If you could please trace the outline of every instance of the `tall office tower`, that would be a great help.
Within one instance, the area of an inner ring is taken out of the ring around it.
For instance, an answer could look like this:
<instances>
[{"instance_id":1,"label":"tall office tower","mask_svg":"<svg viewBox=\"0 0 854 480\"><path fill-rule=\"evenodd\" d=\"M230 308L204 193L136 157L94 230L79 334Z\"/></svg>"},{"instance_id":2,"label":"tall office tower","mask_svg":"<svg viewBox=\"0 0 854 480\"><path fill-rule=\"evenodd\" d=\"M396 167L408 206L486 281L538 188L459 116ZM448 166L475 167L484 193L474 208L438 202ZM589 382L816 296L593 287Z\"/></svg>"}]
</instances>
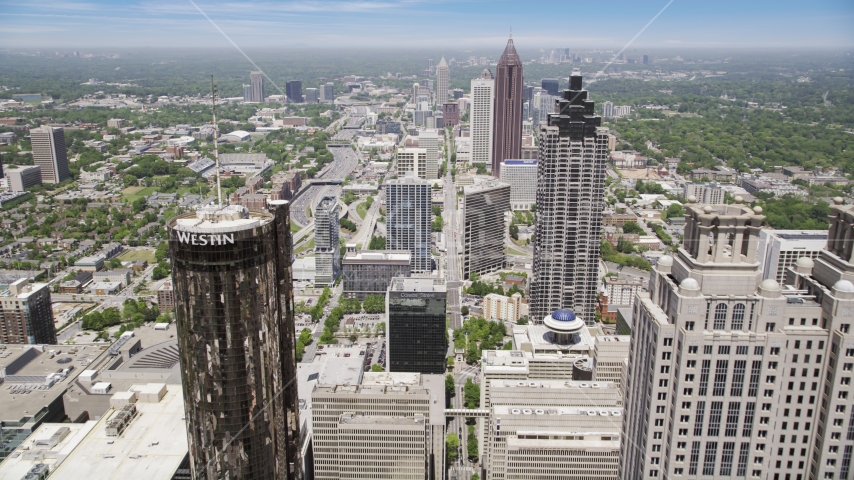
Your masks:
<instances>
[{"instance_id":1,"label":"tall office tower","mask_svg":"<svg viewBox=\"0 0 854 480\"><path fill-rule=\"evenodd\" d=\"M851 376L854 369L854 332L851 327L854 308L854 259L851 239L854 238L854 208L842 204L843 199L837 196L831 208L827 246L814 261L804 258L787 271L787 286L815 297L807 297L806 302L813 301L822 307L820 330L825 339L810 344L809 338L799 337L793 332L794 341L786 344L785 354L792 367L800 368L800 372L790 370L790 376L782 381L798 382L798 387L789 383L787 391L780 391L779 399L792 395L794 406L784 405L783 414L795 407L796 415L800 398L810 398L815 391L810 383L810 393L795 391L805 379L793 379L791 374L803 373L803 369L810 362L809 355L813 355L812 382L819 378L817 407L818 418L813 429L813 436L808 443L814 447L808 458L803 455L779 459L788 467L790 461L809 462L809 474L817 478L850 478L852 456L854 449L854 395L851 385ZM795 330L806 323L801 315L799 321L789 317L789 324L796 323L800 326L782 328ZM782 448L784 431L778 431L778 436L770 440ZM812 328L816 329L816 319L811 322ZM790 430L789 443L793 442ZM827 359L822 363L821 354ZM823 367L826 372L817 372ZM807 350L817 346L818 350ZM779 413L775 418L780 421Z\"/></svg>"},{"instance_id":2,"label":"tall office tower","mask_svg":"<svg viewBox=\"0 0 854 480\"><path fill-rule=\"evenodd\" d=\"M449 82L449 68L443 56L436 68L436 104L440 106L447 102L448 98Z\"/></svg>"},{"instance_id":3,"label":"tall office tower","mask_svg":"<svg viewBox=\"0 0 854 480\"><path fill-rule=\"evenodd\" d=\"M419 84L418 83L414 83L412 89L412 103L415 107L417 110L418 106L419 100L419 95L421 95L421 88Z\"/></svg>"},{"instance_id":4,"label":"tall office tower","mask_svg":"<svg viewBox=\"0 0 854 480\"><path fill-rule=\"evenodd\" d=\"M534 106L533 111L533 125L539 126L545 124L547 121L549 114L555 113L556 103L557 97L547 94L544 90L535 94L532 102Z\"/></svg>"},{"instance_id":5,"label":"tall office tower","mask_svg":"<svg viewBox=\"0 0 854 480\"><path fill-rule=\"evenodd\" d=\"M494 180L464 186L463 209L463 247L462 274L464 279L468 279L472 273L480 275L497 271L505 266L504 243L505 224L504 215L510 208L510 199L511 189L510 185Z\"/></svg>"},{"instance_id":6,"label":"tall office tower","mask_svg":"<svg viewBox=\"0 0 854 480\"><path fill-rule=\"evenodd\" d=\"M517 159L521 157L522 113L522 105L523 101L522 86L524 81L522 61L516 51L511 35L496 68L495 83L495 111L492 158L491 162L492 168L491 172L494 177L500 177L500 163L507 159Z\"/></svg>"},{"instance_id":7,"label":"tall office tower","mask_svg":"<svg viewBox=\"0 0 854 480\"><path fill-rule=\"evenodd\" d=\"M436 66L435 65L434 59L430 58L432 59L428 59L428 68L432 68ZM442 58L444 58L443 56Z\"/></svg>"},{"instance_id":8,"label":"tall office tower","mask_svg":"<svg viewBox=\"0 0 854 480\"><path fill-rule=\"evenodd\" d=\"M316 88L306 88L305 101L307 103L318 103L319 99L318 94L318 89Z\"/></svg>"},{"instance_id":9,"label":"tall office tower","mask_svg":"<svg viewBox=\"0 0 854 480\"><path fill-rule=\"evenodd\" d=\"M425 148L399 148L397 151L397 167L399 174L405 175L407 172L411 172L416 176L423 179L427 179L427 152Z\"/></svg>"},{"instance_id":10,"label":"tall office tower","mask_svg":"<svg viewBox=\"0 0 854 480\"><path fill-rule=\"evenodd\" d=\"M432 186L431 182L418 178L411 172L407 172L404 177L387 181L384 186L386 198L386 219L387 241L386 248L390 250L406 250L410 252L413 272L432 272L431 243L431 196Z\"/></svg>"},{"instance_id":11,"label":"tall office tower","mask_svg":"<svg viewBox=\"0 0 854 480\"><path fill-rule=\"evenodd\" d=\"M319 285L333 285L340 274L341 261L339 233L340 229L339 216L339 206L336 196L324 196L316 206L314 216L315 247L316 261L316 278L315 283Z\"/></svg>"},{"instance_id":12,"label":"tall office tower","mask_svg":"<svg viewBox=\"0 0 854 480\"><path fill-rule=\"evenodd\" d=\"M570 87L558 101L558 113L548 115L548 124L541 127L536 204L537 208L530 310L532 320L538 321L556 309L571 308L590 324L594 323L595 307L598 301L598 273L606 159L608 135L606 128L600 128L601 118L594 113L594 101L587 99L587 91L582 89L582 76L574 75L570 77Z\"/></svg>"},{"instance_id":13,"label":"tall office tower","mask_svg":"<svg viewBox=\"0 0 854 480\"><path fill-rule=\"evenodd\" d=\"M615 114L614 103L610 101L607 101L603 103L602 112L602 116L606 118L610 118L614 116Z\"/></svg>"},{"instance_id":14,"label":"tall office tower","mask_svg":"<svg viewBox=\"0 0 854 480\"><path fill-rule=\"evenodd\" d=\"M254 71L250 73L251 102L261 103L265 100L264 87L264 79L262 71Z\"/></svg>"},{"instance_id":15,"label":"tall office tower","mask_svg":"<svg viewBox=\"0 0 854 480\"><path fill-rule=\"evenodd\" d=\"M448 347L446 337L446 313L447 291L443 278L427 277L400 277L392 279L386 298L386 309L388 316L386 327L386 337L388 342L387 363L389 372L412 372L426 374L444 374L446 370L446 356Z\"/></svg>"},{"instance_id":16,"label":"tall office tower","mask_svg":"<svg viewBox=\"0 0 854 480\"><path fill-rule=\"evenodd\" d=\"M394 480L443 480L445 470L445 405L444 376L405 373L365 372L359 384L341 382L337 384L318 383L311 393L314 472L315 480L333 480L363 478L372 478Z\"/></svg>"},{"instance_id":17,"label":"tall office tower","mask_svg":"<svg viewBox=\"0 0 854 480\"><path fill-rule=\"evenodd\" d=\"M713 205L725 203L725 192L721 186L715 182L707 183L686 183L684 187L684 198L695 197L692 203L709 204ZM782 278L778 281L783 281Z\"/></svg>"},{"instance_id":18,"label":"tall office tower","mask_svg":"<svg viewBox=\"0 0 854 480\"><path fill-rule=\"evenodd\" d=\"M52 313L50 288L48 284L40 283L31 284L24 278L11 283L6 290L0 292L0 344L57 344L56 332Z\"/></svg>"},{"instance_id":19,"label":"tall office tower","mask_svg":"<svg viewBox=\"0 0 854 480\"><path fill-rule=\"evenodd\" d=\"M643 55L642 60L642 64L644 65L648 65L649 63L649 56L647 55Z\"/></svg>"},{"instance_id":20,"label":"tall office tower","mask_svg":"<svg viewBox=\"0 0 854 480\"><path fill-rule=\"evenodd\" d=\"M773 279L782 284L784 280L784 276L788 268L795 265L798 259L804 257L812 259L816 259L827 244L828 232L823 230L763 230L760 234L757 257L762 275L762 279Z\"/></svg>"},{"instance_id":21,"label":"tall office tower","mask_svg":"<svg viewBox=\"0 0 854 480\"><path fill-rule=\"evenodd\" d=\"M304 100L302 94L302 82L298 80L294 80L286 82L286 94L288 102L293 103L303 103Z\"/></svg>"},{"instance_id":22,"label":"tall office tower","mask_svg":"<svg viewBox=\"0 0 854 480\"><path fill-rule=\"evenodd\" d=\"M239 205L203 207L196 212L180 215L169 222L168 231L173 267L172 275L191 471L193 478L300 479L298 399L296 376L289 207L286 201L270 201L272 213L247 209Z\"/></svg>"},{"instance_id":23,"label":"tall office tower","mask_svg":"<svg viewBox=\"0 0 854 480\"><path fill-rule=\"evenodd\" d=\"M252 101L251 99L252 93L251 85L245 84L243 84L243 100L246 104Z\"/></svg>"},{"instance_id":24,"label":"tall office tower","mask_svg":"<svg viewBox=\"0 0 854 480\"><path fill-rule=\"evenodd\" d=\"M320 101L323 103L334 103L334 82L327 82L326 84L321 86L320 91Z\"/></svg>"},{"instance_id":25,"label":"tall office tower","mask_svg":"<svg viewBox=\"0 0 854 480\"><path fill-rule=\"evenodd\" d=\"M545 78L541 80L541 88L545 90L549 95L555 96L559 96L559 80L555 78Z\"/></svg>"},{"instance_id":26,"label":"tall office tower","mask_svg":"<svg viewBox=\"0 0 854 480\"><path fill-rule=\"evenodd\" d=\"M523 85L523 101L525 102L529 102L532 100L533 96L533 92L534 86L530 85Z\"/></svg>"},{"instance_id":27,"label":"tall office tower","mask_svg":"<svg viewBox=\"0 0 854 480\"><path fill-rule=\"evenodd\" d=\"M851 207L832 206L828 245L815 261L801 258L791 270L792 287L783 289L775 279L762 280L756 254L763 217L761 207L747 208L736 198L736 205L687 205L684 248L659 260L652 272L649 292L639 292L634 308L632 337L625 396L626 411L620 463L622 478L834 478L848 476L844 447L854 445L845 438L845 423L852 424L848 379L854 360L854 336L849 331L854 302L854 266L850 262L850 241L841 241L852 232Z\"/></svg>"},{"instance_id":28,"label":"tall office tower","mask_svg":"<svg viewBox=\"0 0 854 480\"><path fill-rule=\"evenodd\" d=\"M537 185L537 159L530 160L506 160L502 165L500 177L501 182L510 185L510 208L513 210L530 210L535 203L536 199Z\"/></svg>"},{"instance_id":29,"label":"tall office tower","mask_svg":"<svg viewBox=\"0 0 854 480\"><path fill-rule=\"evenodd\" d=\"M40 167L42 183L55 184L71 178L68 163L64 132L63 128L45 126L30 130L32 151L34 164Z\"/></svg>"},{"instance_id":30,"label":"tall office tower","mask_svg":"<svg viewBox=\"0 0 854 480\"><path fill-rule=\"evenodd\" d=\"M492 167L493 146L494 104L495 82L488 69L483 69L479 79L471 80L471 105L470 124L472 143L472 164L486 164L488 169Z\"/></svg>"},{"instance_id":31,"label":"tall office tower","mask_svg":"<svg viewBox=\"0 0 854 480\"><path fill-rule=\"evenodd\" d=\"M425 171L426 175L425 179L432 180L438 178L439 137L438 132L434 129L426 129L428 130L421 131L418 136L419 148L424 148L426 151L426 166Z\"/></svg>"}]
</instances>

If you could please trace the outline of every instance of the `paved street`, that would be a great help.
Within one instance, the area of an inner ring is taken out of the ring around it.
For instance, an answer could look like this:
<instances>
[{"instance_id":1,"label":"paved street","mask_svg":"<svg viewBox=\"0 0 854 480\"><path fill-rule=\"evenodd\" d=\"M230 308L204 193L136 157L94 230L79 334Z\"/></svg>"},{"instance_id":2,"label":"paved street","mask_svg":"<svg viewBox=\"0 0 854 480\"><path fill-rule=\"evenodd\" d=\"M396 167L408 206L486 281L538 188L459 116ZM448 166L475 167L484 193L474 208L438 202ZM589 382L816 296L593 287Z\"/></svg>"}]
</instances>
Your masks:
<instances>
[{"instance_id":1,"label":"paved street","mask_svg":"<svg viewBox=\"0 0 854 480\"><path fill-rule=\"evenodd\" d=\"M324 195L340 196L341 186L325 185L310 185L291 203L291 217L294 222L303 227L307 226L312 222L305 213L308 206L313 209L316 203ZM333 161L317 176L317 180L344 180L357 166L359 158L351 146L345 147L330 147L329 151L333 154Z\"/></svg>"},{"instance_id":2,"label":"paved street","mask_svg":"<svg viewBox=\"0 0 854 480\"><path fill-rule=\"evenodd\" d=\"M444 219L447 224L444 231L447 249L446 256L446 266L445 270L448 295L448 304L450 323L450 327L454 329L463 327L460 312L460 270L458 248L459 236L456 194L449 168L445 178L445 192Z\"/></svg>"}]
</instances>

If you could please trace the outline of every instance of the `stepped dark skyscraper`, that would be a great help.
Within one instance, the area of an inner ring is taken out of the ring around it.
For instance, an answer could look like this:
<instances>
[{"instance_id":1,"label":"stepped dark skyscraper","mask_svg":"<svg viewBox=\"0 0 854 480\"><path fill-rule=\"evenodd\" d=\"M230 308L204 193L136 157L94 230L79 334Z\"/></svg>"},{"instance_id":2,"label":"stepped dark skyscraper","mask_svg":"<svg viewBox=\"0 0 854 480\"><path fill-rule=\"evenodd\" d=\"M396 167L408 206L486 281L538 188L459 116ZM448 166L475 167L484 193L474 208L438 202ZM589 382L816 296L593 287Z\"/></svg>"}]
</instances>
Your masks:
<instances>
[{"instance_id":1,"label":"stepped dark skyscraper","mask_svg":"<svg viewBox=\"0 0 854 480\"><path fill-rule=\"evenodd\" d=\"M173 281L190 463L194 478L223 479L300 479L298 403L295 360L290 221L287 201L276 201L271 207L272 212L249 210L241 206L211 206L175 218L167 224L173 265Z\"/></svg>"},{"instance_id":2,"label":"stepped dark skyscraper","mask_svg":"<svg viewBox=\"0 0 854 480\"><path fill-rule=\"evenodd\" d=\"M495 81L495 98L493 148L491 164L493 177L500 178L500 163L508 159L521 159L522 112L523 98L523 70L522 61L516 51L511 35L496 68Z\"/></svg>"},{"instance_id":3,"label":"stepped dark skyscraper","mask_svg":"<svg viewBox=\"0 0 854 480\"><path fill-rule=\"evenodd\" d=\"M594 114L594 102L587 99L587 91L582 90L582 77L574 74L570 79L570 86L557 101L556 113L548 115L547 124L541 127L538 165L536 203L536 229L530 314L532 321L539 322L556 309L570 308L590 325L594 323L594 308L597 302L598 272L608 134L606 128L600 127L601 118Z\"/></svg>"}]
</instances>

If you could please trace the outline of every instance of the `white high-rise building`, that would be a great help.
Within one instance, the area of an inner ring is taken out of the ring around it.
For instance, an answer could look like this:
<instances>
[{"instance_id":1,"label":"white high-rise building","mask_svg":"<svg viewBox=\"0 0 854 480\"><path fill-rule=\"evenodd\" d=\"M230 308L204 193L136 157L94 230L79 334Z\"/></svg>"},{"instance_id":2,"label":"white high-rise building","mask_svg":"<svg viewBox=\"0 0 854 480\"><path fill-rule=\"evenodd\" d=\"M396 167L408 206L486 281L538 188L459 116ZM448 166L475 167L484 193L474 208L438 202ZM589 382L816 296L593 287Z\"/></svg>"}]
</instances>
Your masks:
<instances>
[{"instance_id":1,"label":"white high-rise building","mask_svg":"<svg viewBox=\"0 0 854 480\"><path fill-rule=\"evenodd\" d=\"M472 164L485 164L491 170L493 135L494 109L494 80L489 70L485 69L482 73L480 78L471 80L471 101L470 124L472 143Z\"/></svg>"},{"instance_id":2,"label":"white high-rise building","mask_svg":"<svg viewBox=\"0 0 854 480\"><path fill-rule=\"evenodd\" d=\"M553 96L544 91L534 95L532 100L533 108L533 125L536 126L542 125L546 123L548 115L555 112L556 100L560 97Z\"/></svg>"},{"instance_id":3,"label":"white high-rise building","mask_svg":"<svg viewBox=\"0 0 854 480\"><path fill-rule=\"evenodd\" d=\"M441 107L448 100L449 78L449 67L443 56L436 68L436 92L435 97L437 106Z\"/></svg>"},{"instance_id":4,"label":"white high-rise building","mask_svg":"<svg viewBox=\"0 0 854 480\"><path fill-rule=\"evenodd\" d=\"M684 194L685 198L694 197L695 203L702 204L716 205L725 203L725 192L719 184L713 182L709 183L686 183L684 187Z\"/></svg>"},{"instance_id":5,"label":"white high-rise building","mask_svg":"<svg viewBox=\"0 0 854 480\"><path fill-rule=\"evenodd\" d=\"M486 295L483 299L483 315L485 319L490 320L496 319L502 321L516 323L522 315L522 297L520 293L516 293L511 296L506 296L493 293Z\"/></svg>"},{"instance_id":6,"label":"white high-rise building","mask_svg":"<svg viewBox=\"0 0 854 480\"><path fill-rule=\"evenodd\" d=\"M324 196L315 209L314 218L316 269L315 284L320 285L333 285L339 274L341 268L339 230L340 232L339 207L337 198L332 196Z\"/></svg>"},{"instance_id":7,"label":"white high-rise building","mask_svg":"<svg viewBox=\"0 0 854 480\"><path fill-rule=\"evenodd\" d=\"M605 170L608 151L608 130L600 126L601 118L594 113L594 102L588 99L580 76L574 74L570 79L570 87L559 101L561 113L548 115L548 124L541 127L536 204L537 212L530 303L530 317L536 323L557 309L571 308L591 325L595 322L594 313L598 300L600 241L601 236Z\"/></svg>"},{"instance_id":8,"label":"white high-rise building","mask_svg":"<svg viewBox=\"0 0 854 480\"><path fill-rule=\"evenodd\" d=\"M365 372L360 384L316 385L311 395L314 469L314 478L318 480L369 478L403 480L420 479L443 479L445 468L445 395L443 375L424 375L416 373L385 373Z\"/></svg>"},{"instance_id":9,"label":"white high-rise building","mask_svg":"<svg viewBox=\"0 0 854 480\"><path fill-rule=\"evenodd\" d=\"M765 229L760 232L757 257L763 279L773 279L782 284L786 270L795 264L798 259L803 257L815 259L827 244L828 232L824 230L771 230Z\"/></svg>"},{"instance_id":10,"label":"white high-rise building","mask_svg":"<svg viewBox=\"0 0 854 480\"><path fill-rule=\"evenodd\" d=\"M603 104L602 116L608 118L612 117L614 114L614 103L610 101L604 101Z\"/></svg>"},{"instance_id":11,"label":"white high-rise building","mask_svg":"<svg viewBox=\"0 0 854 480\"><path fill-rule=\"evenodd\" d=\"M397 153L397 168L400 175L404 175L408 172L412 172L418 177L424 179L428 179L427 167L428 163L427 158L427 149L418 147L420 148L398 148Z\"/></svg>"},{"instance_id":12,"label":"white high-rise building","mask_svg":"<svg viewBox=\"0 0 854 480\"><path fill-rule=\"evenodd\" d=\"M502 183L509 184L511 188L510 193L510 205L512 210L530 210L535 203L536 199L537 177L537 160L505 160L502 164L500 171L500 179Z\"/></svg>"},{"instance_id":13,"label":"white high-rise building","mask_svg":"<svg viewBox=\"0 0 854 480\"><path fill-rule=\"evenodd\" d=\"M404 177L387 181L384 186L386 198L386 219L387 241L386 248L390 250L408 250L412 256L412 272L432 272L431 242L432 238L431 217L432 183L416 177L413 172L407 172Z\"/></svg>"},{"instance_id":14,"label":"white high-rise building","mask_svg":"<svg viewBox=\"0 0 854 480\"><path fill-rule=\"evenodd\" d=\"M817 259L801 258L787 271L785 289L774 279L763 280L757 257L757 246L764 217L761 209L736 205L688 205L684 246L675 255L662 257L652 271L649 293L640 292L634 308L632 340L626 382L625 410L620 465L621 478L757 478L766 479L849 478L854 423L851 378L854 368L854 283L854 263L850 239L854 232L854 207L832 205L828 243Z\"/></svg>"},{"instance_id":15,"label":"white high-rise building","mask_svg":"<svg viewBox=\"0 0 854 480\"><path fill-rule=\"evenodd\" d=\"M426 153L425 178L431 180L438 178L439 139L438 132L434 129L426 129L426 130L419 132L418 141L419 148L425 149Z\"/></svg>"}]
</instances>

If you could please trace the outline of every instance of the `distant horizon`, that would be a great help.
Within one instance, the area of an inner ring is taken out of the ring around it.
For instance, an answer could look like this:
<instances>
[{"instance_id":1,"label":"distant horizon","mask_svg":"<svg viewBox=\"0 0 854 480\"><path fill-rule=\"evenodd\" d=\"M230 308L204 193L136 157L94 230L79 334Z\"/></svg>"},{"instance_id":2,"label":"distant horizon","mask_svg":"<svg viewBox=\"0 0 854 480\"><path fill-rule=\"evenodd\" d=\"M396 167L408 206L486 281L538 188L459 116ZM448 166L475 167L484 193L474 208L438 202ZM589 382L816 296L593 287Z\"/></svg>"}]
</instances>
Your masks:
<instances>
[{"instance_id":1,"label":"distant horizon","mask_svg":"<svg viewBox=\"0 0 854 480\"><path fill-rule=\"evenodd\" d=\"M52 0L32 4L0 0L0 49L89 48L234 48L217 27L242 48L292 49L297 48L330 49L355 48L405 49L410 48L457 49L460 44L472 49L495 48L505 43L510 31L520 48L621 49L637 35L631 48L766 49L854 49L854 3L844 0L818 0L807 5L794 0L740 2L733 0L703 3L681 0L601 0L597 2L513 2L502 0L332 0L324 2L313 0L231 2L214 0L168 2L161 0Z\"/></svg>"}]
</instances>

